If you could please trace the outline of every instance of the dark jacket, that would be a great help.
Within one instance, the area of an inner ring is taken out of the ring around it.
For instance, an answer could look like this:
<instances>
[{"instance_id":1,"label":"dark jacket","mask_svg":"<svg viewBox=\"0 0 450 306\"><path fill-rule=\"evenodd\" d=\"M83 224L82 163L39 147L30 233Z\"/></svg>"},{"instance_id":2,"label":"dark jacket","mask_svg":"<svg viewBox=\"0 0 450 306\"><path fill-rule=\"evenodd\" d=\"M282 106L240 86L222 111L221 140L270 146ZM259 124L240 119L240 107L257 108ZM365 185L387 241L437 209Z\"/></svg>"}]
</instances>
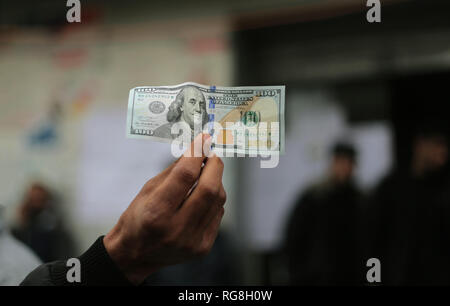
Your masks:
<instances>
[{"instance_id":1,"label":"dark jacket","mask_svg":"<svg viewBox=\"0 0 450 306\"><path fill-rule=\"evenodd\" d=\"M409 175L394 172L381 182L374 195L369 207L368 213L369 235L367 239L370 243L368 256L379 258L382 265L382 278L383 284L390 285L449 285L450 264L448 262L450 251L448 241L450 234L450 190L447 177L442 173L433 173L421 178L414 178Z\"/></svg>"},{"instance_id":2,"label":"dark jacket","mask_svg":"<svg viewBox=\"0 0 450 306\"><path fill-rule=\"evenodd\" d=\"M358 220L360 205L360 193L352 183L340 186L327 182L308 189L298 200L290 217L287 230L286 249L288 257L290 280L290 285L352 285L359 284L361 280L360 272L365 267L361 261L358 231L359 227Z\"/></svg>"},{"instance_id":3,"label":"dark jacket","mask_svg":"<svg viewBox=\"0 0 450 306\"><path fill-rule=\"evenodd\" d=\"M65 260L56 261L44 264L38 267L34 270L24 279L20 285L27 286L56 286L79 285L100 286L104 285L119 286L130 286L131 284L125 277L109 256L103 244L103 236L101 236L96 241L85 253L78 257L80 262L81 278L80 284L75 282L71 283L67 281L67 273L71 267L66 265L67 261Z\"/></svg>"}]
</instances>

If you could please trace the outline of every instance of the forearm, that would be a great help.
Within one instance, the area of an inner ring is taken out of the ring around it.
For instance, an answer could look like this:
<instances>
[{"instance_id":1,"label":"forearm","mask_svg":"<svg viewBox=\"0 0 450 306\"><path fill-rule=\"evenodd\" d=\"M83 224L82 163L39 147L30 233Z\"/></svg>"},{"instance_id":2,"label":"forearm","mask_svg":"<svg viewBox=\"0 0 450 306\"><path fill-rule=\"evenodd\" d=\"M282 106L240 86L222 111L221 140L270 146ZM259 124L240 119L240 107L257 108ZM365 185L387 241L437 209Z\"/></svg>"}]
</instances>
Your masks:
<instances>
[{"instance_id":1,"label":"forearm","mask_svg":"<svg viewBox=\"0 0 450 306\"><path fill-rule=\"evenodd\" d=\"M103 243L103 236L98 238L94 244L84 253L78 257L80 264L80 282L69 282L67 278L67 273L71 267L66 265L67 261L63 260L44 264L34 270L22 281L21 285L28 286L54 285L55 286L77 285L100 286L106 285L119 286L127 286L131 285L113 261L106 250Z\"/></svg>"}]
</instances>

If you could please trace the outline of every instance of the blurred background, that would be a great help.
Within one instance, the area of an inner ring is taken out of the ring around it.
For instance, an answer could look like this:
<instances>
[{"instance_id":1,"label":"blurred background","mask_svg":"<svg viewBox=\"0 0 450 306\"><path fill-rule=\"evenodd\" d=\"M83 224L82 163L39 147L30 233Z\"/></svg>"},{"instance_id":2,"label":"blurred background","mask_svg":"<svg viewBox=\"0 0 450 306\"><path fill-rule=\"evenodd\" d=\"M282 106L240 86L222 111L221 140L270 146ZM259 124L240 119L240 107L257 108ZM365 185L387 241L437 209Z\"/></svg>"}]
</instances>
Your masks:
<instances>
[{"instance_id":1,"label":"blurred background","mask_svg":"<svg viewBox=\"0 0 450 306\"><path fill-rule=\"evenodd\" d=\"M106 234L146 181L158 173L173 161L168 144L126 139L125 132L128 92L133 87L144 85L173 85L188 81L220 86L286 85L286 152L275 169L261 169L258 158L226 158L224 183L228 194L225 217L218 240L210 255L204 259L165 269L149 277L147 284L329 285L366 284L367 260L374 257L381 260L383 284L449 284L450 196L448 162L450 59L450 3L446 1L383 0L381 4L381 23L368 23L366 0L359 0L137 1L81 0L81 23L68 23L66 1L1 1L0 5L0 181L1 229L34 252L34 263L76 256L88 248L99 235ZM15 257L15 249L7 254L5 246L0 246L0 258ZM0 281L8 277L0 268Z\"/></svg>"}]
</instances>

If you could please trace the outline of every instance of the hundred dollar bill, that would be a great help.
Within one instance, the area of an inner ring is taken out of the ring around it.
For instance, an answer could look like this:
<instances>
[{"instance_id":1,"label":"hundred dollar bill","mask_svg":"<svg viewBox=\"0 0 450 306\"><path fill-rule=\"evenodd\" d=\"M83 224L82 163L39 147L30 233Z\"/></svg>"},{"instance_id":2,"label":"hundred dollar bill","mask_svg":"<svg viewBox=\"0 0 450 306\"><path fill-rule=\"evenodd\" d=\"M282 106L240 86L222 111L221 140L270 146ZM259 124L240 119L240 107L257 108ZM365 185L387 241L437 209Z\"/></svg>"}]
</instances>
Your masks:
<instances>
[{"instance_id":1,"label":"hundred dollar bill","mask_svg":"<svg viewBox=\"0 0 450 306\"><path fill-rule=\"evenodd\" d=\"M172 86L142 86L131 89L129 94L127 124L127 136L133 138L142 138L158 141L188 143L200 132L209 132L212 136L212 147L215 152L228 156L235 153L242 155L268 155L284 153L284 118L285 86L226 87L206 86L190 82Z\"/></svg>"}]
</instances>

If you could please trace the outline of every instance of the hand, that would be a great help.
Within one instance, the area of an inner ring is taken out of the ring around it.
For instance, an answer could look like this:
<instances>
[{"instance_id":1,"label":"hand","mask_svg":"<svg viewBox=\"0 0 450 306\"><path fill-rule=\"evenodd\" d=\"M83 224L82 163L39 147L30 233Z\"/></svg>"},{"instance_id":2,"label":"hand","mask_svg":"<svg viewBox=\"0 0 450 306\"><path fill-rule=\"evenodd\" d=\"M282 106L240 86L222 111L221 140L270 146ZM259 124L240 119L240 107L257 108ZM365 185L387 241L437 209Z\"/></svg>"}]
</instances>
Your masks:
<instances>
[{"instance_id":1,"label":"hand","mask_svg":"<svg viewBox=\"0 0 450 306\"><path fill-rule=\"evenodd\" d=\"M151 273L164 266L180 263L194 257L208 254L215 240L224 211L223 206L226 200L226 194L222 184L223 162L215 155L206 158L203 149L200 157L190 157L186 154L158 175L147 182L113 228L104 238L104 244L108 253L129 280L135 284L139 284ZM203 142L208 139L210 135L203 135ZM190 152L194 150L194 141Z\"/></svg>"}]
</instances>

